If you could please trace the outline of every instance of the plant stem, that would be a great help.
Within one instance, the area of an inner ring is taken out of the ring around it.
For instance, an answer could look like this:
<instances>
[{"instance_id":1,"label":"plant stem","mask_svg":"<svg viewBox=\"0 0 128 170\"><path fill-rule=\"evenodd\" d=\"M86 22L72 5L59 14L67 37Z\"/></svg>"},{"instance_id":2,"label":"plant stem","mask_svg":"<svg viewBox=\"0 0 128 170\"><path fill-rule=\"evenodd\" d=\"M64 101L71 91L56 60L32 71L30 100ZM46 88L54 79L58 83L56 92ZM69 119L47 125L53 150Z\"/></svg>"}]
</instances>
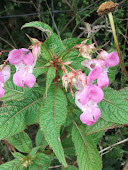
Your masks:
<instances>
[{"instance_id":1,"label":"plant stem","mask_svg":"<svg viewBox=\"0 0 128 170\"><path fill-rule=\"evenodd\" d=\"M123 70L127 78L128 81L128 74L125 67L121 54L119 46L117 37L114 23L113 16L111 12L109 12L108 15L111 27L114 39L114 40L118 54L119 58L120 58L120 62Z\"/></svg>"}]
</instances>

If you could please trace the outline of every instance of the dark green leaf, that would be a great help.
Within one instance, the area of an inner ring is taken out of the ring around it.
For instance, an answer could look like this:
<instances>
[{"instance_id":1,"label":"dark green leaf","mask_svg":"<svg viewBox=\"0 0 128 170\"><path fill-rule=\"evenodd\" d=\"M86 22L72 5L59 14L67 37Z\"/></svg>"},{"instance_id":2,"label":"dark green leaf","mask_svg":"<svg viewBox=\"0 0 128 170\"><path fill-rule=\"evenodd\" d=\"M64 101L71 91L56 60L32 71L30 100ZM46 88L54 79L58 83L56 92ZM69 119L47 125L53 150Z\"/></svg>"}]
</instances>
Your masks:
<instances>
[{"instance_id":1,"label":"dark green leaf","mask_svg":"<svg viewBox=\"0 0 128 170\"><path fill-rule=\"evenodd\" d=\"M101 111L101 117L106 120L108 121L117 123L122 124L128 124L128 99L127 101L128 97L127 98L128 94L128 88L124 88L126 89L120 91L116 91L110 88L106 88L108 89L104 90L104 98L99 104Z\"/></svg>"},{"instance_id":2,"label":"dark green leaf","mask_svg":"<svg viewBox=\"0 0 128 170\"><path fill-rule=\"evenodd\" d=\"M24 100L20 101L11 101L7 102L5 106L1 108L0 113L1 111L0 118L0 139L3 139L11 136L18 133L19 132L24 130L27 126L32 124L38 122L39 109L41 101L42 101L42 96L44 89L40 88L33 88L26 92L26 93L24 97Z\"/></svg>"},{"instance_id":3,"label":"dark green leaf","mask_svg":"<svg viewBox=\"0 0 128 170\"><path fill-rule=\"evenodd\" d=\"M120 124L118 124L111 122L105 120L101 118L99 118L97 122L91 126L87 126L85 130L85 134L87 135L95 133L102 131L105 131L109 129L112 129L119 125Z\"/></svg>"},{"instance_id":4,"label":"dark green leaf","mask_svg":"<svg viewBox=\"0 0 128 170\"><path fill-rule=\"evenodd\" d=\"M15 159L13 160L8 162L1 165L0 164L0 169L3 170L16 170L14 169L19 170L23 170L24 166L23 168L23 165L21 165L21 161L17 159Z\"/></svg>"},{"instance_id":5,"label":"dark green leaf","mask_svg":"<svg viewBox=\"0 0 128 170\"><path fill-rule=\"evenodd\" d=\"M18 151L25 153L29 153L31 151L32 147L32 142L28 135L24 131L22 132L21 132L18 134L6 139L9 143L15 147Z\"/></svg>"},{"instance_id":6,"label":"dark green leaf","mask_svg":"<svg viewBox=\"0 0 128 170\"><path fill-rule=\"evenodd\" d=\"M87 136L87 137L84 136L85 130L83 127L78 127L76 123L73 124L75 124L73 129L72 132L72 138L74 143L77 156L77 160L79 167L80 170L92 170L96 169L97 170L101 170L102 168L101 159L98 151L95 144L92 139L91 136Z\"/></svg>"},{"instance_id":7,"label":"dark green leaf","mask_svg":"<svg viewBox=\"0 0 128 170\"><path fill-rule=\"evenodd\" d=\"M60 133L60 128L65 121L67 112L67 107L66 109L67 103L66 98L62 90L58 87L55 88L53 85L53 87L51 86L49 90L47 96L47 100L46 98L45 103L42 103L42 107L40 109L40 114L39 121L41 129L45 135L45 138L49 144L52 148L59 160L65 167L67 166L64 155L64 152L61 143L60 136L59 131Z\"/></svg>"},{"instance_id":8,"label":"dark green leaf","mask_svg":"<svg viewBox=\"0 0 128 170\"><path fill-rule=\"evenodd\" d=\"M30 22L23 25L22 28L31 27L37 28L38 29L44 32L49 36L53 33L53 31L50 26L42 22L34 21L35 22Z\"/></svg>"},{"instance_id":9,"label":"dark green leaf","mask_svg":"<svg viewBox=\"0 0 128 170\"><path fill-rule=\"evenodd\" d=\"M47 94L49 87L50 87L53 80L56 76L56 67L49 67L48 69L46 83L46 94Z\"/></svg>"}]
</instances>

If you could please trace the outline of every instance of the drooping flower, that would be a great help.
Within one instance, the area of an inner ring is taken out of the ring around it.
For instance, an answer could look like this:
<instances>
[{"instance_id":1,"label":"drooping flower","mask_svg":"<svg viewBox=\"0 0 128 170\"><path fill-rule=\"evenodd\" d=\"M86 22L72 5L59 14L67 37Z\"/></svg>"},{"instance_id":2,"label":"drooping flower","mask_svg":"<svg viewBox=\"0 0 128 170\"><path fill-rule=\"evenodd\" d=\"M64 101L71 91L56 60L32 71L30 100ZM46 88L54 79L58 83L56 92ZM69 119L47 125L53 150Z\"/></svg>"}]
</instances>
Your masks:
<instances>
[{"instance_id":1,"label":"drooping flower","mask_svg":"<svg viewBox=\"0 0 128 170\"><path fill-rule=\"evenodd\" d=\"M35 76L27 71L25 71L25 72L21 70L21 71L16 72L13 77L13 80L14 84L20 87L24 87L24 85L28 86L29 88L33 88L32 87L34 84L36 80Z\"/></svg>"},{"instance_id":2,"label":"drooping flower","mask_svg":"<svg viewBox=\"0 0 128 170\"><path fill-rule=\"evenodd\" d=\"M80 116L80 119L84 124L89 125L89 126L94 124L99 118L101 114L101 112L99 108L95 107L90 107L84 111Z\"/></svg>"},{"instance_id":3,"label":"drooping flower","mask_svg":"<svg viewBox=\"0 0 128 170\"><path fill-rule=\"evenodd\" d=\"M100 88L107 87L109 85L109 81L107 73L110 66L111 67L116 66L119 62L119 58L117 52L113 52L108 54L107 52L103 51L98 55L98 59L86 60L83 61L82 64L83 65L90 69L91 70L89 74L89 78L88 81L90 81L87 83L90 83L91 80L92 82L96 77L97 79L97 83Z\"/></svg>"},{"instance_id":4,"label":"drooping flower","mask_svg":"<svg viewBox=\"0 0 128 170\"><path fill-rule=\"evenodd\" d=\"M91 59L91 54L95 48L94 44L92 44L88 45L87 43L88 39L85 40L81 42L82 43L73 47L80 49L79 50L80 55L83 55L81 56L87 59Z\"/></svg>"},{"instance_id":5,"label":"drooping flower","mask_svg":"<svg viewBox=\"0 0 128 170\"><path fill-rule=\"evenodd\" d=\"M35 76L32 73L34 65L35 66L37 58L34 58L33 54L27 49L23 48L20 49L18 50L19 49L14 49L11 51L10 52L8 58L9 62L13 65L15 65L16 68L16 72L13 76L13 81L16 86L23 87L26 85L27 86L31 89L34 84L36 80Z\"/></svg>"},{"instance_id":6,"label":"drooping flower","mask_svg":"<svg viewBox=\"0 0 128 170\"><path fill-rule=\"evenodd\" d=\"M100 88L96 85L92 85L90 86L86 86L82 92L81 91L80 98L80 103L81 101L82 105L85 105L88 101L92 100L93 102L98 103L103 99L104 94L101 88Z\"/></svg>"},{"instance_id":7,"label":"drooping flower","mask_svg":"<svg viewBox=\"0 0 128 170\"><path fill-rule=\"evenodd\" d=\"M90 99L91 100L86 100L85 104L86 102L86 104L83 105L80 100L81 98L81 92L79 91L80 92L76 92L75 97L75 101L76 105L84 112L80 115L80 119L82 122L83 123L90 126L91 125L95 123L99 118L101 113L100 109L98 107L97 103L94 101Z\"/></svg>"},{"instance_id":8,"label":"drooping flower","mask_svg":"<svg viewBox=\"0 0 128 170\"><path fill-rule=\"evenodd\" d=\"M3 68L2 69L3 65L0 65L0 97L2 97L4 95L5 91L3 88L4 87L4 83L10 78L10 67L11 66L7 65Z\"/></svg>"}]
</instances>

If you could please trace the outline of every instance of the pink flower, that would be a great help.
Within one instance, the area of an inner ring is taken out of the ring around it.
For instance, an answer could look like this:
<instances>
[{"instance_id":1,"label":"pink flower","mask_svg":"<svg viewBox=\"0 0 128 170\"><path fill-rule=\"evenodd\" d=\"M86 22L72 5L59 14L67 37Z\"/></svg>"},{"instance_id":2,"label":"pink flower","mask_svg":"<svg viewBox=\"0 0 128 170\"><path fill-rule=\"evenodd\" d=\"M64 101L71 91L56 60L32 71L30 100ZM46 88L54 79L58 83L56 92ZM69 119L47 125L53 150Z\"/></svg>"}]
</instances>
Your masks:
<instances>
[{"instance_id":1,"label":"pink flower","mask_svg":"<svg viewBox=\"0 0 128 170\"><path fill-rule=\"evenodd\" d=\"M16 72L13 76L13 81L15 85L20 87L24 87L24 85L28 86L29 88L33 88L32 87L34 84L36 80L35 76L30 73L27 71L25 72L21 70L21 71Z\"/></svg>"},{"instance_id":2,"label":"pink flower","mask_svg":"<svg viewBox=\"0 0 128 170\"><path fill-rule=\"evenodd\" d=\"M90 126L91 125L93 124L99 119L101 112L97 105L97 103L92 100L88 100L85 105L82 104L80 100L81 96L81 92L79 91L78 93L78 90L75 94L75 101L76 105L84 112L80 115L80 120L85 124Z\"/></svg>"},{"instance_id":3,"label":"pink flower","mask_svg":"<svg viewBox=\"0 0 128 170\"><path fill-rule=\"evenodd\" d=\"M83 71L79 71L74 82L72 80L72 86L73 84L76 88L76 89L81 91L86 87L87 83L87 78L85 74L83 73L81 72Z\"/></svg>"},{"instance_id":4,"label":"pink flower","mask_svg":"<svg viewBox=\"0 0 128 170\"><path fill-rule=\"evenodd\" d=\"M87 84L93 83L94 80L97 79L97 83L100 88L107 87L108 87L109 83L108 74L107 76L108 68L111 67L116 66L119 62L119 58L117 52L113 52L108 54L106 51L102 51L98 56L98 58L101 58L99 59L85 60L82 62L82 66L83 65L90 69L91 70L88 76L88 79Z\"/></svg>"},{"instance_id":5,"label":"pink flower","mask_svg":"<svg viewBox=\"0 0 128 170\"><path fill-rule=\"evenodd\" d=\"M5 91L3 88L4 87L4 83L10 78L10 66L7 65L3 68L2 69L3 65L0 65L0 97L2 97L4 95Z\"/></svg>"},{"instance_id":6,"label":"pink flower","mask_svg":"<svg viewBox=\"0 0 128 170\"><path fill-rule=\"evenodd\" d=\"M107 87L108 87L109 83L109 80L107 72L104 72L102 73L101 74L98 78L97 81L97 83L100 88Z\"/></svg>"},{"instance_id":7,"label":"pink flower","mask_svg":"<svg viewBox=\"0 0 128 170\"><path fill-rule=\"evenodd\" d=\"M85 124L90 126L91 125L95 123L99 118L101 114L101 112L99 108L93 107L91 107L87 109L80 115L80 120Z\"/></svg>"},{"instance_id":8,"label":"pink flower","mask_svg":"<svg viewBox=\"0 0 128 170\"><path fill-rule=\"evenodd\" d=\"M11 64L14 65L20 64L22 62L27 65L32 65L34 61L34 58L32 54L28 49L22 48L21 49L17 50L19 49L13 49L13 50L9 52L8 59Z\"/></svg>"},{"instance_id":9,"label":"pink flower","mask_svg":"<svg viewBox=\"0 0 128 170\"><path fill-rule=\"evenodd\" d=\"M103 99L104 95L104 94L101 88L95 85L90 85L92 86L86 86L84 90L81 92L80 97L80 101L82 105L85 105L88 101L92 100L94 102L98 103Z\"/></svg>"},{"instance_id":10,"label":"pink flower","mask_svg":"<svg viewBox=\"0 0 128 170\"><path fill-rule=\"evenodd\" d=\"M36 80L36 78L31 74L33 70L34 65L35 66L37 58L37 55L36 58L35 59L33 55L28 49L22 48L21 49L17 50L19 49L13 49L9 54L8 59L11 64L15 65L16 69L16 73L13 76L13 81L16 86L23 87L26 85L27 86L31 89L34 84ZM34 54L38 55L37 54L35 51Z\"/></svg>"},{"instance_id":11,"label":"pink flower","mask_svg":"<svg viewBox=\"0 0 128 170\"><path fill-rule=\"evenodd\" d=\"M108 54L105 60L104 66L109 67L113 67L119 64L119 57L117 52L112 52Z\"/></svg>"}]
</instances>

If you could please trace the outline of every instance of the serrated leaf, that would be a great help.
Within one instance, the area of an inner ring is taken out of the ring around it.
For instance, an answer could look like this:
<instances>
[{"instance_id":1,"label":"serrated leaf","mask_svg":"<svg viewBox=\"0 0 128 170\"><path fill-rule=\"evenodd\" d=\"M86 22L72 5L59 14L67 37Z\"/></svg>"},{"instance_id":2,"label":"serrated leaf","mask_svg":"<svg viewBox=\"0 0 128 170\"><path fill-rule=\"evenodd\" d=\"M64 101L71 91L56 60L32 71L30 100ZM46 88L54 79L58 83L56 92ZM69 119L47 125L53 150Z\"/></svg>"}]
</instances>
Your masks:
<instances>
[{"instance_id":1,"label":"serrated leaf","mask_svg":"<svg viewBox=\"0 0 128 170\"><path fill-rule=\"evenodd\" d=\"M48 170L48 169L50 165L50 158L46 155L42 153L37 153L35 158L32 162L32 164L26 169L29 170L38 170L36 169L41 170Z\"/></svg>"},{"instance_id":2,"label":"serrated leaf","mask_svg":"<svg viewBox=\"0 0 128 170\"><path fill-rule=\"evenodd\" d=\"M108 89L104 90L104 98L99 104L101 111L101 117L106 120L108 121L117 123L122 124L128 124L128 102L127 98L128 94L128 88L123 89L125 90L117 91L110 88L106 88Z\"/></svg>"},{"instance_id":3,"label":"serrated leaf","mask_svg":"<svg viewBox=\"0 0 128 170\"><path fill-rule=\"evenodd\" d=\"M30 156L31 160L35 159L37 151L40 149L40 146L39 146L32 148L32 150L31 151L28 155L29 158Z\"/></svg>"},{"instance_id":4,"label":"serrated leaf","mask_svg":"<svg viewBox=\"0 0 128 170\"><path fill-rule=\"evenodd\" d=\"M74 143L77 156L77 160L79 167L80 170L92 170L97 169L95 170L100 170L102 169L101 160L100 156L95 144L92 139L91 136L89 136L85 137L84 135L85 129L82 127L78 127L76 123L73 124L75 124L72 131L72 138Z\"/></svg>"},{"instance_id":5,"label":"serrated leaf","mask_svg":"<svg viewBox=\"0 0 128 170\"><path fill-rule=\"evenodd\" d=\"M0 169L3 170L16 170L14 169L19 170L23 170L23 165L21 165L21 161L17 159L15 159L13 160L8 162L1 165L0 164Z\"/></svg>"},{"instance_id":6,"label":"serrated leaf","mask_svg":"<svg viewBox=\"0 0 128 170\"><path fill-rule=\"evenodd\" d=\"M104 132L102 131L100 132L98 132L90 135L96 145L100 142L100 140L102 137Z\"/></svg>"},{"instance_id":7,"label":"serrated leaf","mask_svg":"<svg viewBox=\"0 0 128 170\"><path fill-rule=\"evenodd\" d=\"M43 145L44 147L48 145L48 144L45 139L43 132L42 133L41 129L39 129L36 135L36 137L35 141L37 146Z\"/></svg>"},{"instance_id":8,"label":"serrated leaf","mask_svg":"<svg viewBox=\"0 0 128 170\"><path fill-rule=\"evenodd\" d=\"M42 96L44 89L42 88L33 88L26 92L26 93L24 97L24 100L18 101L11 101L4 103L6 104L5 106L0 108L0 139L3 139L9 137L18 133L19 132L24 130L27 126L35 123L38 122L39 109L41 101L42 101Z\"/></svg>"},{"instance_id":9,"label":"serrated leaf","mask_svg":"<svg viewBox=\"0 0 128 170\"><path fill-rule=\"evenodd\" d=\"M25 156L22 154L18 152L12 152L12 154L15 158L20 159L24 158Z\"/></svg>"},{"instance_id":10,"label":"serrated leaf","mask_svg":"<svg viewBox=\"0 0 128 170\"><path fill-rule=\"evenodd\" d=\"M48 68L46 67L44 67L44 62L43 64L41 59L38 59L36 63L36 65L33 70L33 74L36 78L37 77L42 74L46 72Z\"/></svg>"},{"instance_id":11,"label":"serrated leaf","mask_svg":"<svg viewBox=\"0 0 128 170\"><path fill-rule=\"evenodd\" d=\"M58 34L55 34L50 26L42 22L34 21L35 22L31 22L24 24L26 25L21 26L23 27L21 28L32 27L36 28L46 33L48 37L48 38L44 43L44 44L46 47L45 49L45 47L42 49L46 50L46 58L45 55L43 55L43 50L41 50L42 55L45 57L45 59L50 59L50 56L48 54L48 50L46 49L47 47L50 51L51 49L52 55L54 50L54 52L57 56L61 51L63 48L64 50L64 46L61 40L57 35ZM43 45L42 46L43 48Z\"/></svg>"},{"instance_id":12,"label":"serrated leaf","mask_svg":"<svg viewBox=\"0 0 128 170\"><path fill-rule=\"evenodd\" d=\"M28 135L24 131L22 132L21 132L18 134L6 139L9 143L15 147L18 151L25 153L29 153L31 151L32 147L32 142Z\"/></svg>"},{"instance_id":13,"label":"serrated leaf","mask_svg":"<svg viewBox=\"0 0 128 170\"><path fill-rule=\"evenodd\" d=\"M36 21L32 22L30 22L23 25L21 29L24 28L29 27L33 27L38 29L44 32L49 36L53 33L53 31L50 26L42 22Z\"/></svg>"},{"instance_id":14,"label":"serrated leaf","mask_svg":"<svg viewBox=\"0 0 128 170\"><path fill-rule=\"evenodd\" d=\"M41 129L43 132L47 141L52 148L60 162L66 167L67 165L65 160L64 153L61 143L60 136L59 131L60 133L60 128L65 121L67 112L67 103L66 98L62 90L58 87L51 86L49 90L47 96L47 100L46 98L45 103L42 103L42 105L40 109L40 114L39 121Z\"/></svg>"},{"instance_id":15,"label":"serrated leaf","mask_svg":"<svg viewBox=\"0 0 128 170\"><path fill-rule=\"evenodd\" d=\"M51 53L56 55L57 57L61 52L61 51L65 49L65 47L62 42L60 38L54 33L52 33L50 37L48 37L46 41L45 40L44 44L51 52Z\"/></svg>"},{"instance_id":16,"label":"serrated leaf","mask_svg":"<svg viewBox=\"0 0 128 170\"><path fill-rule=\"evenodd\" d=\"M38 166L44 168L42 169L47 170L50 165L50 158L46 155L42 153L38 153L37 152L36 157L34 161Z\"/></svg>"},{"instance_id":17,"label":"serrated leaf","mask_svg":"<svg viewBox=\"0 0 128 170\"><path fill-rule=\"evenodd\" d=\"M102 131L107 131L108 129L112 129L116 127L117 126L118 126L120 125L112 122L110 122L105 120L101 118L99 118L97 122L96 120L96 123L90 126L87 126L85 130L85 134L87 135L95 133Z\"/></svg>"},{"instance_id":18,"label":"serrated leaf","mask_svg":"<svg viewBox=\"0 0 128 170\"><path fill-rule=\"evenodd\" d=\"M17 87L13 82L14 81L10 81L10 80L4 83L5 95L4 93L3 97L0 98L0 101L4 101L2 102L12 100L18 100L16 101L21 100L24 98L24 90L25 92L24 88Z\"/></svg>"},{"instance_id":19,"label":"serrated leaf","mask_svg":"<svg viewBox=\"0 0 128 170\"><path fill-rule=\"evenodd\" d=\"M49 67L47 74L46 85L46 94L47 94L49 87L50 87L53 80L56 76L56 67Z\"/></svg>"}]
</instances>

